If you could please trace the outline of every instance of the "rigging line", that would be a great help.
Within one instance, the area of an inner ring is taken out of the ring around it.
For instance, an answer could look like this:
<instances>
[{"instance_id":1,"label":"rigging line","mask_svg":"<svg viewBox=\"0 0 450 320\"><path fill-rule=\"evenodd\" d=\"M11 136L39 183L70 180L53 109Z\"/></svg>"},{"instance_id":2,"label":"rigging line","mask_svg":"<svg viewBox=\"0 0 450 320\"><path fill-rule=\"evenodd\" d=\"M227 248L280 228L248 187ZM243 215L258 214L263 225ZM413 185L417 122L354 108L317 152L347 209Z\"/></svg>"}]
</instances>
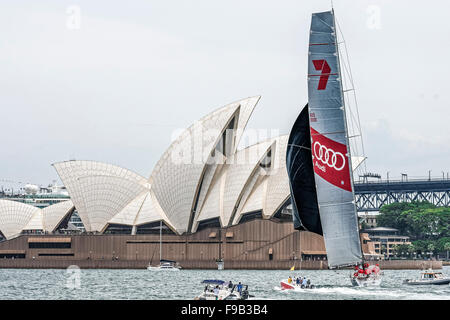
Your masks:
<instances>
[{"instance_id":1,"label":"rigging line","mask_svg":"<svg viewBox=\"0 0 450 320\"><path fill-rule=\"evenodd\" d=\"M342 30L339 23L336 18L336 22L339 32L340 33L344 43L345 52L348 64L350 75L350 82L352 83L352 87L355 88L353 80L352 72L351 67L349 61L348 50L346 44L345 39L343 35ZM354 94L354 100L356 105L356 109L359 126L360 127L360 118L358 105L357 101L356 94ZM361 143L363 154L365 155L364 139L362 137L361 139ZM366 162L364 162L364 170L367 172ZM361 138L362 136L362 131L360 128L361 133Z\"/></svg>"},{"instance_id":2,"label":"rigging line","mask_svg":"<svg viewBox=\"0 0 450 320\"><path fill-rule=\"evenodd\" d=\"M355 124L359 131L361 129L360 128L357 123L353 110L352 105L350 102L350 98L348 96L347 92L352 91L355 89L353 87L350 89L343 90L344 96L344 98L348 107L349 108L347 108L350 114L350 119L348 119L353 128L350 129L354 130ZM345 70L345 71L342 77L344 86L348 88L350 86L346 83L349 81L346 77L350 78L349 72L347 68L347 66L344 59L341 59L342 64Z\"/></svg>"},{"instance_id":3,"label":"rigging line","mask_svg":"<svg viewBox=\"0 0 450 320\"><path fill-rule=\"evenodd\" d=\"M360 129L356 120L355 117L353 110L352 105L350 102L350 99L344 90L344 98L346 102L347 108L348 106L347 111L349 111L350 115L350 117L348 120L350 126L351 124L351 128L348 129L352 129L350 130L355 131L355 125L358 132ZM343 77L343 78L345 82L345 77Z\"/></svg>"},{"instance_id":4,"label":"rigging line","mask_svg":"<svg viewBox=\"0 0 450 320\"><path fill-rule=\"evenodd\" d=\"M353 88L355 88L353 78L350 62L348 51L345 41L344 42L344 49L346 57L346 61L348 65L348 68L349 78ZM342 38L344 39L343 33L338 22L337 21L338 28ZM357 107L357 103L356 95L355 93L354 97L355 103ZM357 108L358 120L360 120L359 117L359 109Z\"/></svg>"},{"instance_id":5,"label":"rigging line","mask_svg":"<svg viewBox=\"0 0 450 320\"><path fill-rule=\"evenodd\" d=\"M356 120L353 108L351 108L350 99L348 96L349 95L346 95L346 99L349 106L349 108L348 108L350 112L351 118L350 118L352 126L352 129L355 130L355 125L357 130L357 131L361 132L361 128L359 124L357 118Z\"/></svg>"},{"instance_id":6,"label":"rigging line","mask_svg":"<svg viewBox=\"0 0 450 320\"><path fill-rule=\"evenodd\" d=\"M353 105L351 104L350 103L350 98L349 95L351 94L347 92L351 92L354 96L356 94L354 88L350 88L352 89L346 90L344 92L345 96L349 106L349 110L351 114L352 118L353 121L354 119L354 125L356 125L359 131L360 130L361 132L361 128L359 123L357 119L355 119L354 110L353 110L354 108L350 107ZM346 80L345 76L344 78L343 76L344 80Z\"/></svg>"}]
</instances>

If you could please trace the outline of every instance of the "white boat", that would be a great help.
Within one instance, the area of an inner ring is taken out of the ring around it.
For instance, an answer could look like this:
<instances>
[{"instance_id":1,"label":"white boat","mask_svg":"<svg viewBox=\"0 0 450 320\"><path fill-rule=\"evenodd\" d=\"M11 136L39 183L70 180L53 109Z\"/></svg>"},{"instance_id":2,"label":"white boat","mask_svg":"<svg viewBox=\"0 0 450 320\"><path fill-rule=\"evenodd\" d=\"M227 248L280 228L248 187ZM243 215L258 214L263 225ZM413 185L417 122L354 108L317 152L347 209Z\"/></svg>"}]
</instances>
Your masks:
<instances>
[{"instance_id":1,"label":"white boat","mask_svg":"<svg viewBox=\"0 0 450 320\"><path fill-rule=\"evenodd\" d=\"M155 266L151 266L151 260L147 266L147 270L154 271L179 271L182 267L175 261L170 260L162 259L162 221L160 221L160 244L159 249L160 257L160 261L159 265Z\"/></svg>"},{"instance_id":2,"label":"white boat","mask_svg":"<svg viewBox=\"0 0 450 320\"><path fill-rule=\"evenodd\" d=\"M431 269L428 270L423 272L422 271L420 279L410 279L404 280L403 284L412 285L448 285L450 282L450 278L445 276L442 272L438 272L434 271Z\"/></svg>"},{"instance_id":3,"label":"white boat","mask_svg":"<svg viewBox=\"0 0 450 320\"><path fill-rule=\"evenodd\" d=\"M328 267L332 269L353 266L365 266L354 194L353 175L354 170L365 170L359 168L365 159L364 155L356 154L359 150L355 145L362 132L350 132L349 127L353 124L353 130L359 130L360 126L354 124L356 118L348 104L350 100L348 94L354 92L352 80L344 83L349 87L344 87L343 76L350 71L340 60L339 47L343 39L338 39L338 31L335 20L334 10L312 14L311 26L309 36L308 69L308 103L303 109L294 124L289 137L286 158L286 165L289 177L293 215L294 229L312 232L323 236L327 253ZM381 273L376 278L368 277L358 277L350 282L354 285L380 285Z\"/></svg>"},{"instance_id":4,"label":"white boat","mask_svg":"<svg viewBox=\"0 0 450 320\"><path fill-rule=\"evenodd\" d=\"M297 284L296 280L292 278L290 282L289 279L285 279L280 281L281 289L283 290L287 290L306 289L314 289L315 287L313 284L312 285L308 279L309 284L307 283L306 285L301 282Z\"/></svg>"},{"instance_id":5,"label":"white boat","mask_svg":"<svg viewBox=\"0 0 450 320\"><path fill-rule=\"evenodd\" d=\"M205 280L201 283L206 285L205 286L203 293L193 299L196 300L247 300L250 296L248 292L248 285L237 284L231 285L222 280Z\"/></svg>"},{"instance_id":6,"label":"white boat","mask_svg":"<svg viewBox=\"0 0 450 320\"><path fill-rule=\"evenodd\" d=\"M181 265L180 267L177 262L168 260L161 260L159 265L157 266L151 266L150 263L147 267L147 270L154 271L178 271L181 269Z\"/></svg>"}]
</instances>

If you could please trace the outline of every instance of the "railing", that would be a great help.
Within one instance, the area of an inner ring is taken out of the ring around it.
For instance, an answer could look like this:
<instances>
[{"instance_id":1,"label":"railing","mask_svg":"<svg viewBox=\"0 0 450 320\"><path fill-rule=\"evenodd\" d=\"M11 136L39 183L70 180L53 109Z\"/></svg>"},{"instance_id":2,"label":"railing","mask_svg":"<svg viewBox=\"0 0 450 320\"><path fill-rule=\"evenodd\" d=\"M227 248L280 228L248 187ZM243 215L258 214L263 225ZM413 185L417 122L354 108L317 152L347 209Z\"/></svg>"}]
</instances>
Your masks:
<instances>
[{"instance_id":1,"label":"railing","mask_svg":"<svg viewBox=\"0 0 450 320\"><path fill-rule=\"evenodd\" d=\"M450 182L450 177L446 176L447 177L406 177L402 179L388 179L366 180L361 178L357 180L354 181L354 184L393 184L397 183L420 182L425 182L423 183L429 182L433 183L434 182Z\"/></svg>"}]
</instances>

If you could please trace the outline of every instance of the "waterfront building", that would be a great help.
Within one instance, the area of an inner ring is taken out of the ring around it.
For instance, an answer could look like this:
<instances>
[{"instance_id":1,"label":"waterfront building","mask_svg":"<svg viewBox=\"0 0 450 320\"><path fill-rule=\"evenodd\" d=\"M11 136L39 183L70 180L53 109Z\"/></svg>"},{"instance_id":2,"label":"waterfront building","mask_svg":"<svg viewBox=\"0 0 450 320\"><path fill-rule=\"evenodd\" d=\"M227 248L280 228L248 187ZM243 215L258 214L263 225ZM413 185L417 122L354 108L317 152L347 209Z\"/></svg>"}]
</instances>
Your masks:
<instances>
[{"instance_id":1,"label":"waterfront building","mask_svg":"<svg viewBox=\"0 0 450 320\"><path fill-rule=\"evenodd\" d=\"M411 245L410 238L406 236L399 235L399 230L394 228L381 227L373 228L362 230L370 236L369 241L373 244L375 252L381 255L385 257L383 258L388 258L394 255L394 246L402 244Z\"/></svg>"}]
</instances>

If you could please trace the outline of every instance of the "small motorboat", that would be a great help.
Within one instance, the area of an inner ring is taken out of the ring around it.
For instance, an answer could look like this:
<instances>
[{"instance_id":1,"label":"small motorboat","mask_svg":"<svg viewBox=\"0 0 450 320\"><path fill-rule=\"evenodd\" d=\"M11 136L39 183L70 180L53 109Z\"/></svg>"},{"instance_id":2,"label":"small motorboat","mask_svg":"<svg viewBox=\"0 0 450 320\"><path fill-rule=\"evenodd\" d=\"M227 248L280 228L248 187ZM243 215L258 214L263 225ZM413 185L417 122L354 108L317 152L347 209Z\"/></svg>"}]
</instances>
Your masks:
<instances>
[{"instance_id":1,"label":"small motorboat","mask_svg":"<svg viewBox=\"0 0 450 320\"><path fill-rule=\"evenodd\" d=\"M160 260L160 264L157 266L151 266L150 263L147 267L147 270L154 271L179 271L181 268L177 262L169 260Z\"/></svg>"},{"instance_id":2,"label":"small motorboat","mask_svg":"<svg viewBox=\"0 0 450 320\"><path fill-rule=\"evenodd\" d=\"M302 289L313 289L316 287L310 282L309 278L305 283L301 277L297 278L290 278L280 281L282 291L283 290ZM296 280L299 279L299 281Z\"/></svg>"},{"instance_id":3,"label":"small motorboat","mask_svg":"<svg viewBox=\"0 0 450 320\"><path fill-rule=\"evenodd\" d=\"M381 276L382 274L378 264L369 266L368 264L364 264L362 268L358 266L355 268L355 272L350 275L352 285L354 286L365 287L380 286L382 278Z\"/></svg>"},{"instance_id":4,"label":"small motorboat","mask_svg":"<svg viewBox=\"0 0 450 320\"><path fill-rule=\"evenodd\" d=\"M422 271L420 279L407 279L402 283L409 285L446 285L450 283L450 278L445 276L442 272L438 272L434 271L431 269L428 270L423 272Z\"/></svg>"},{"instance_id":5,"label":"small motorboat","mask_svg":"<svg viewBox=\"0 0 450 320\"><path fill-rule=\"evenodd\" d=\"M234 285L230 282L226 282L222 280L204 280L201 284L206 284L203 293L193 299L196 300L247 300L250 296L248 292L248 285L244 285L240 283Z\"/></svg>"}]
</instances>

